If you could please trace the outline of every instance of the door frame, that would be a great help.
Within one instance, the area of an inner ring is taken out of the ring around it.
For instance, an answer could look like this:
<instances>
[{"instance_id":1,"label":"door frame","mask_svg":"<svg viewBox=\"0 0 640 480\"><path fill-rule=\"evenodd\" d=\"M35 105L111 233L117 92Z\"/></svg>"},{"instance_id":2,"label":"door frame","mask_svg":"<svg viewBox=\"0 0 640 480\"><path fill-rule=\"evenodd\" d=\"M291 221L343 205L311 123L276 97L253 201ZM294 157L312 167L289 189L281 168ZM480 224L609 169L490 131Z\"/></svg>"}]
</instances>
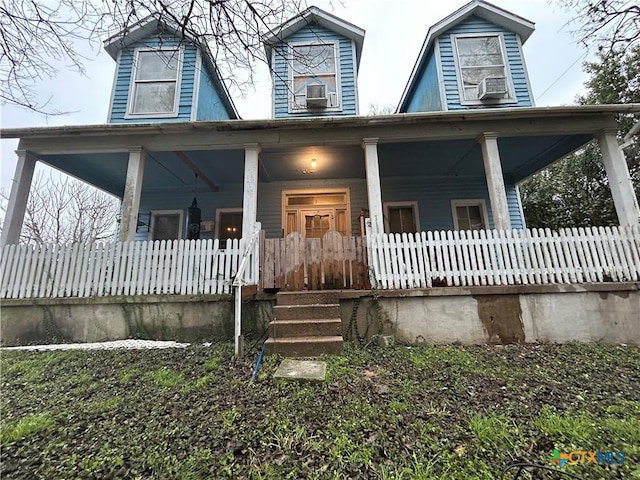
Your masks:
<instances>
[{"instance_id":1,"label":"door frame","mask_svg":"<svg viewBox=\"0 0 640 480\"><path fill-rule=\"evenodd\" d=\"M317 188L295 189L288 189L282 190L281 209L281 226L282 236L286 237L287 221L287 210L295 209L299 218L300 210L313 210L311 209L324 210L328 209L334 211L334 216L333 221L335 226L335 212L336 208L344 208L346 212L346 235L351 235L352 225L350 193L350 188L346 187L334 187L330 188ZM296 195L329 194L345 194L345 203L339 204L317 205L305 205L297 207L287 207L287 197ZM299 232L304 235L304 231Z\"/></svg>"}]
</instances>

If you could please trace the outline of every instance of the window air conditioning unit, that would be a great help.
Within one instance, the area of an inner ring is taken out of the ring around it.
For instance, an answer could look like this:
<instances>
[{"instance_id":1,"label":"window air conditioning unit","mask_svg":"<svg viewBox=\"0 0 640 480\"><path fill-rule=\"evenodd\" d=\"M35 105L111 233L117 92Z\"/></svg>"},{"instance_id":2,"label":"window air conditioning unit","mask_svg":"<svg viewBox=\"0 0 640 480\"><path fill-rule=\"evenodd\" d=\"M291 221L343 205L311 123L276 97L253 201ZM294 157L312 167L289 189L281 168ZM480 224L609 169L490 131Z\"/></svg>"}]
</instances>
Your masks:
<instances>
[{"instance_id":1,"label":"window air conditioning unit","mask_svg":"<svg viewBox=\"0 0 640 480\"><path fill-rule=\"evenodd\" d=\"M482 80L478 86L478 97L480 100L491 99L498 99L503 97L507 92L507 86L506 77L487 77Z\"/></svg>"},{"instance_id":2,"label":"window air conditioning unit","mask_svg":"<svg viewBox=\"0 0 640 480\"><path fill-rule=\"evenodd\" d=\"M308 85L306 88L306 102L307 106L320 107L326 107L328 98L327 99L326 85Z\"/></svg>"}]
</instances>

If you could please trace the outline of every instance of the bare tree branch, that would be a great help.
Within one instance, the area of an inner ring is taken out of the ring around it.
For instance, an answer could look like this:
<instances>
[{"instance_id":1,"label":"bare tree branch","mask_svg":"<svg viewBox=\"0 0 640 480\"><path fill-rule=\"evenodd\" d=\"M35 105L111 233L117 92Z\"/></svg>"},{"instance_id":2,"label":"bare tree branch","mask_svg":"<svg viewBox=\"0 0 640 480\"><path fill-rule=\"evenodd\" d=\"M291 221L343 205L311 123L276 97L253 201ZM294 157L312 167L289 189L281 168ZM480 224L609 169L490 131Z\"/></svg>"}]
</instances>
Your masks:
<instances>
[{"instance_id":1,"label":"bare tree branch","mask_svg":"<svg viewBox=\"0 0 640 480\"><path fill-rule=\"evenodd\" d=\"M60 178L50 175L46 176L39 172L33 182L28 200L20 238L21 243L49 244L50 243L61 244L88 241L104 241L114 238L116 225L116 216L119 210L119 201L114 197L71 177ZM5 192L0 191L0 198L4 210L8 197Z\"/></svg>"},{"instance_id":2,"label":"bare tree branch","mask_svg":"<svg viewBox=\"0 0 640 480\"><path fill-rule=\"evenodd\" d=\"M88 42L95 47L102 40L151 15L173 26L185 37L208 44L224 80L242 92L252 83L254 70L258 62L268 62L264 55L263 42L267 33L301 11L303 0L109 0L60 0L54 3L43 0L4 0L0 5L0 101L46 114L64 113L50 107L49 100L39 103L36 87L41 80L56 77L59 68L72 69L83 75L85 58L76 51L77 42Z\"/></svg>"},{"instance_id":3,"label":"bare tree branch","mask_svg":"<svg viewBox=\"0 0 640 480\"><path fill-rule=\"evenodd\" d=\"M576 16L569 23L580 42L587 46L596 46L601 50L606 48L612 50L617 47L631 47L640 42L640 5L634 0L555 0L567 10L574 12Z\"/></svg>"}]
</instances>

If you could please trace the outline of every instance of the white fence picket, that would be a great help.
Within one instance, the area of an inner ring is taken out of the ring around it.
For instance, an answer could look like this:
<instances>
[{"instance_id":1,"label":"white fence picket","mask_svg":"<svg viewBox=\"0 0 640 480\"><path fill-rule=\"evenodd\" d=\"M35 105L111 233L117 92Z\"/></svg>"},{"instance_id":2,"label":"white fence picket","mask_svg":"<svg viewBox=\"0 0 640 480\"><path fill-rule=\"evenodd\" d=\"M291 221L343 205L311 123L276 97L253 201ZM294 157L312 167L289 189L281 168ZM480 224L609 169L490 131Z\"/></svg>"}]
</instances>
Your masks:
<instances>
[{"instance_id":1,"label":"white fence picket","mask_svg":"<svg viewBox=\"0 0 640 480\"><path fill-rule=\"evenodd\" d=\"M593 227L555 230L545 229L466 232L439 231L423 232L415 235L381 234L369 236L368 250L371 261L375 284L384 289L399 288L413 288L436 285L488 285L566 283L578 283L600 281L637 281L640 277L640 229L633 227Z\"/></svg>"},{"instance_id":2,"label":"white fence picket","mask_svg":"<svg viewBox=\"0 0 640 480\"><path fill-rule=\"evenodd\" d=\"M438 231L413 234L370 234L366 240L373 285L383 289L401 289L459 285L463 286L521 284L574 283L604 281L636 281L640 279L640 230L636 227L591 227L556 231L537 229L527 230ZM77 297L112 295L128 295L229 293L242 256L244 243L235 239L226 241L226 249L220 249L219 240L92 243L80 243L65 245L7 245L1 251L0 282L0 298ZM259 244L255 245L243 274L246 283L257 283L259 274Z\"/></svg>"}]
</instances>

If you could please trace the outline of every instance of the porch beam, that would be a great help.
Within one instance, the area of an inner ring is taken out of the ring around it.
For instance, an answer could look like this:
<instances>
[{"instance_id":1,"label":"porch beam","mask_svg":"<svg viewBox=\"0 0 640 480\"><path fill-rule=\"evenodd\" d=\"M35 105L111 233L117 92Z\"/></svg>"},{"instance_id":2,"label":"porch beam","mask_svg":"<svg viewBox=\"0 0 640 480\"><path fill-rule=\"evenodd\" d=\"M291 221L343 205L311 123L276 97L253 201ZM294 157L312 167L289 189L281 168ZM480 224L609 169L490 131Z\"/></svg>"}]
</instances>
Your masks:
<instances>
[{"instance_id":1,"label":"porch beam","mask_svg":"<svg viewBox=\"0 0 640 480\"><path fill-rule=\"evenodd\" d=\"M134 239L137 227L139 208L143 179L146 151L139 146L138 148L129 149L129 157L126 180L122 202L122 207L119 237L120 241L130 241Z\"/></svg>"},{"instance_id":2,"label":"porch beam","mask_svg":"<svg viewBox=\"0 0 640 480\"><path fill-rule=\"evenodd\" d=\"M227 149L236 150L249 143L259 143L262 148L290 146L322 145L352 145L360 143L363 138L380 138L382 143L442 140L466 138L472 139L486 131L499 132L501 137L536 135L585 134L589 135L615 125L614 116L602 115L569 116L546 118L506 118L502 116L495 119L483 118L482 122L474 118L447 121L440 117L439 121L409 117L387 125L364 120L326 124L302 122L299 127L288 125L278 128L222 130L193 127L173 130L168 128L160 133L151 133L146 130L131 129L125 134L121 129L105 135L89 132L83 135L67 134L63 136L23 137L20 142L20 148L32 151L41 155L47 154L98 153L122 152L138 145L144 145L146 149L157 151L223 150Z\"/></svg>"},{"instance_id":3,"label":"porch beam","mask_svg":"<svg viewBox=\"0 0 640 480\"><path fill-rule=\"evenodd\" d=\"M605 129L598 136L598 141L602 154L602 159L607 175L616 211L620 225L633 225L638 226L640 223L640 211L637 199L623 150L619 146L616 134L618 129Z\"/></svg>"},{"instance_id":4,"label":"porch beam","mask_svg":"<svg viewBox=\"0 0 640 480\"><path fill-rule=\"evenodd\" d=\"M219 192L219 186L209 179L205 173L182 151L174 151L173 153L186 165L200 178L206 183L213 192Z\"/></svg>"},{"instance_id":5,"label":"porch beam","mask_svg":"<svg viewBox=\"0 0 640 480\"><path fill-rule=\"evenodd\" d=\"M362 141L365 157L365 165L369 211L372 233L384 233L384 225L379 168L378 149L377 151L378 138L364 138Z\"/></svg>"},{"instance_id":6,"label":"porch beam","mask_svg":"<svg viewBox=\"0 0 640 480\"><path fill-rule=\"evenodd\" d=\"M26 207L37 159L32 152L24 150L17 150L18 158L7 207L0 242L2 246L19 243L20 235L26 211Z\"/></svg>"},{"instance_id":7,"label":"porch beam","mask_svg":"<svg viewBox=\"0 0 640 480\"><path fill-rule=\"evenodd\" d=\"M258 171L260 147L257 143L244 144L245 154L243 193L243 204L242 237L248 239L253 232L257 218L257 198L258 176Z\"/></svg>"},{"instance_id":8,"label":"porch beam","mask_svg":"<svg viewBox=\"0 0 640 480\"><path fill-rule=\"evenodd\" d=\"M493 218L494 228L504 230L511 229L511 225L508 207L506 192L499 151L497 140L499 136L495 133L484 132L477 139L481 146L482 153L485 172L489 195Z\"/></svg>"}]
</instances>

